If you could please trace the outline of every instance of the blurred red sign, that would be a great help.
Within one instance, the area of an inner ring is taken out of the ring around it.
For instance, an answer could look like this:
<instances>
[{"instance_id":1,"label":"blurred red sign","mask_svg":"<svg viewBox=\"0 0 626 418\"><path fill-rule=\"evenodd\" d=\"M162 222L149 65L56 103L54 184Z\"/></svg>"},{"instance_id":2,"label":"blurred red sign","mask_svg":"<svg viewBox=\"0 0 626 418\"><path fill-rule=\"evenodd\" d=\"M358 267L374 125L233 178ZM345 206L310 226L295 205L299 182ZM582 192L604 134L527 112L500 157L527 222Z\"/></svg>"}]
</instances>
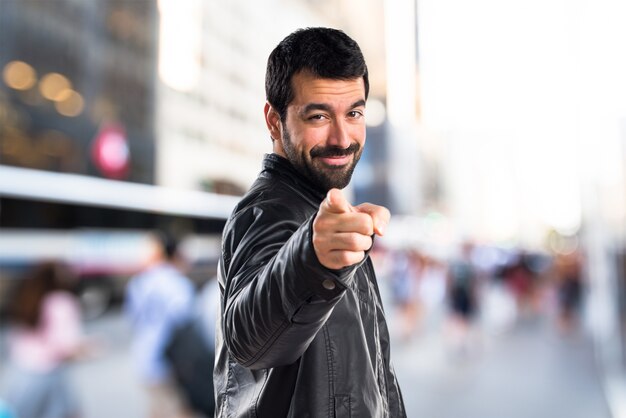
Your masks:
<instances>
[{"instance_id":1,"label":"blurred red sign","mask_svg":"<svg viewBox=\"0 0 626 418\"><path fill-rule=\"evenodd\" d=\"M94 140L92 146L92 157L95 164L98 169L105 177L115 179L121 179L126 177L129 170L130 154L125 131L123 127L119 125L110 124L102 126Z\"/></svg>"}]
</instances>

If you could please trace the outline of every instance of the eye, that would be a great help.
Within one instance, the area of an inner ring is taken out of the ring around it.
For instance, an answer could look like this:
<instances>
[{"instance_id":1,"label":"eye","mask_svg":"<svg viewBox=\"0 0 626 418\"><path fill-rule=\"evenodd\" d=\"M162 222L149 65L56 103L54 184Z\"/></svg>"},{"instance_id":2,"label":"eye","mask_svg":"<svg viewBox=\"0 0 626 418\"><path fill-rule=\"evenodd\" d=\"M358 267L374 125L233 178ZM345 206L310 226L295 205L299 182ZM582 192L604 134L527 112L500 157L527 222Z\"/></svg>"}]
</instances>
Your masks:
<instances>
[{"instance_id":1,"label":"eye","mask_svg":"<svg viewBox=\"0 0 626 418\"><path fill-rule=\"evenodd\" d=\"M308 118L308 120L315 121L319 121L325 119L325 115L321 114L314 114Z\"/></svg>"},{"instance_id":2,"label":"eye","mask_svg":"<svg viewBox=\"0 0 626 418\"><path fill-rule=\"evenodd\" d=\"M354 110L349 112L348 113L348 117L353 119L357 119L363 117L364 115L363 111L359 110Z\"/></svg>"}]
</instances>

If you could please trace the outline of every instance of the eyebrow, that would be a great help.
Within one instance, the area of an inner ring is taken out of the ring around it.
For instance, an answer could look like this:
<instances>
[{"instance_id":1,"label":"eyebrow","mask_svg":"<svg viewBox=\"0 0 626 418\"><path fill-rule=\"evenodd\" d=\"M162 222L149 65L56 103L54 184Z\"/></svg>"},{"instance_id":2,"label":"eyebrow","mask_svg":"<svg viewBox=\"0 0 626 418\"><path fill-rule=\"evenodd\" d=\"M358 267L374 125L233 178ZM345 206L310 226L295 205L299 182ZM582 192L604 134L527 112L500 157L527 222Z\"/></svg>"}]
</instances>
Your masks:
<instances>
[{"instance_id":1,"label":"eyebrow","mask_svg":"<svg viewBox=\"0 0 626 418\"><path fill-rule=\"evenodd\" d=\"M302 108L301 114L306 114L312 111L316 110L320 110L324 111L331 112L331 108L328 104L322 103L309 103ZM352 104L349 109L352 109L365 106L365 100L361 99Z\"/></svg>"}]
</instances>

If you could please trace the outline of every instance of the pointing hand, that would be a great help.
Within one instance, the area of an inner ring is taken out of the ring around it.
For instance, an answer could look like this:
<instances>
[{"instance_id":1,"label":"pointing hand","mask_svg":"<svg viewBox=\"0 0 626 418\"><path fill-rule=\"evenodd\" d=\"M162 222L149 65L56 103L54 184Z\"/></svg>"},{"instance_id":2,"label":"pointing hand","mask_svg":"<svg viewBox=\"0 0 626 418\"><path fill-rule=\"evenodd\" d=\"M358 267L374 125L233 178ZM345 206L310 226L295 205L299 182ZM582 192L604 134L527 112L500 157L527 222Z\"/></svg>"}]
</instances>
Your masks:
<instances>
[{"instance_id":1,"label":"pointing hand","mask_svg":"<svg viewBox=\"0 0 626 418\"><path fill-rule=\"evenodd\" d=\"M331 189L321 204L313 224L313 244L317 257L321 264L330 269L338 269L355 264L363 260L366 251L372 247L372 235L375 233L382 236L390 218L390 213L386 208L368 203L364 203L358 206L351 206L339 189Z\"/></svg>"}]
</instances>

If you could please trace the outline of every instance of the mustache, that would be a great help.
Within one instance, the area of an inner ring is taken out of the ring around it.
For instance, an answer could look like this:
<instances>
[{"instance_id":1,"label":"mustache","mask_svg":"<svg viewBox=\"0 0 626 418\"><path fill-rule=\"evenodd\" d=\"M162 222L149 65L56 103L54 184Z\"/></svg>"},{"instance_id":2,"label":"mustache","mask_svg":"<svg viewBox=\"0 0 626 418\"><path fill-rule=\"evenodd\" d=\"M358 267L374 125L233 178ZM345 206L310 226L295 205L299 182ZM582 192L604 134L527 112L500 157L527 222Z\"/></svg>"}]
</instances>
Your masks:
<instances>
[{"instance_id":1,"label":"mustache","mask_svg":"<svg viewBox=\"0 0 626 418\"><path fill-rule=\"evenodd\" d=\"M313 158L320 157L339 157L354 154L360 149L360 145L356 143L352 143L349 147L345 148L341 148L336 146L322 147L317 147L313 148L310 152L310 156Z\"/></svg>"}]
</instances>

